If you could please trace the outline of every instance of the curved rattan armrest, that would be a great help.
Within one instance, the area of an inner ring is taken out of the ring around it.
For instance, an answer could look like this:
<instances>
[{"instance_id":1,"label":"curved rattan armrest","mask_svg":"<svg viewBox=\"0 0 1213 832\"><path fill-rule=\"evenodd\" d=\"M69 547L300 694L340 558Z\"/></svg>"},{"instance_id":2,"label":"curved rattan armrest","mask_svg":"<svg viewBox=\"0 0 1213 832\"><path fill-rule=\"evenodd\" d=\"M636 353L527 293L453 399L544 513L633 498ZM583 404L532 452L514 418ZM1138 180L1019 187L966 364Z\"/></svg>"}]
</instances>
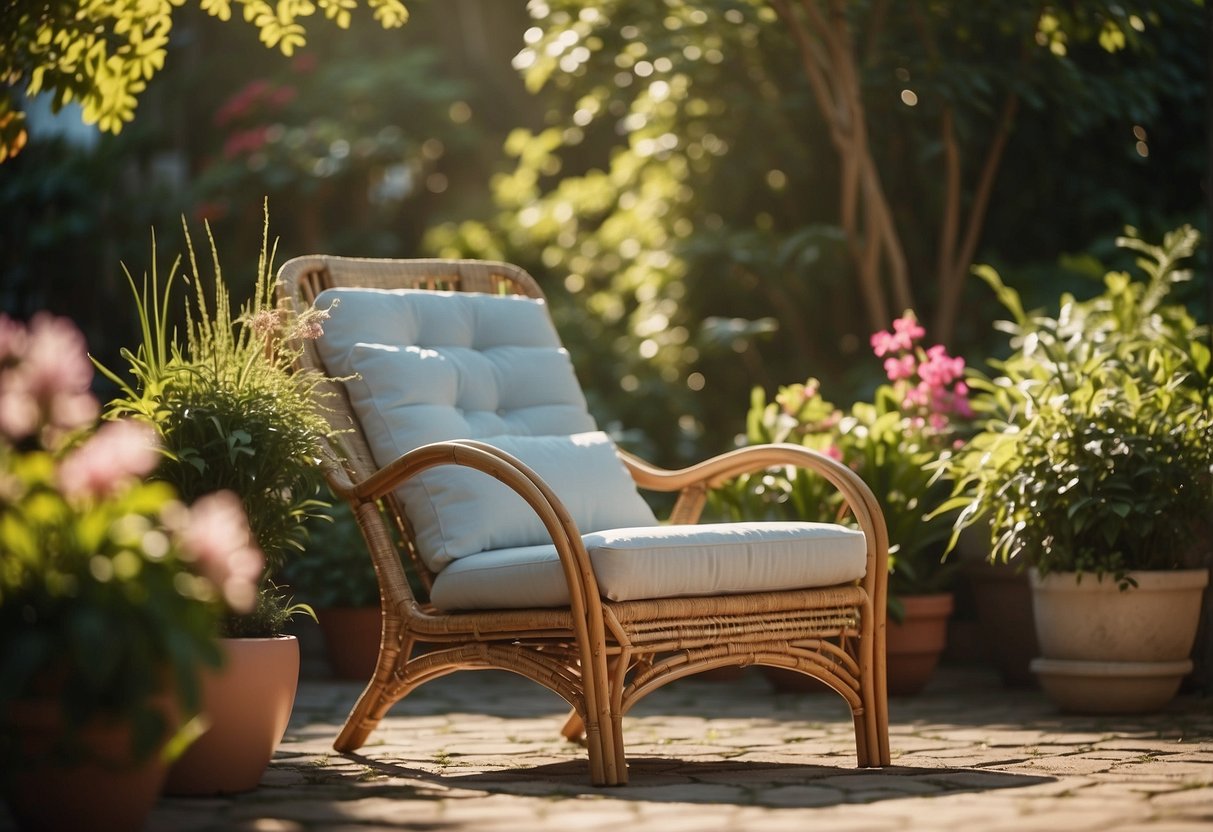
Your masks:
<instances>
[{"instance_id":1,"label":"curved rattan armrest","mask_svg":"<svg viewBox=\"0 0 1213 832\"><path fill-rule=\"evenodd\" d=\"M855 518L867 541L867 574L873 589L883 597L887 574L888 536L882 510L869 486L850 468L823 454L801 446L789 444L765 444L745 447L724 453L686 468L675 470L662 469L626 452L621 452L621 457L639 487L659 491L680 491L687 500L680 499L673 518L674 522L693 522L698 515L707 491L743 474L789 466L810 470L824 477L841 493L845 505Z\"/></svg>"},{"instance_id":2,"label":"curved rattan armrest","mask_svg":"<svg viewBox=\"0 0 1213 832\"><path fill-rule=\"evenodd\" d=\"M351 487L354 499L366 501L378 500L424 470L444 465L456 465L475 469L494 477L518 494L535 512L549 533L558 553L568 586L573 614L583 618L588 611L592 617L600 608L601 602L596 578L576 524L561 501L535 472L515 457L489 444L470 440L453 440L428 444L408 452Z\"/></svg>"}]
</instances>

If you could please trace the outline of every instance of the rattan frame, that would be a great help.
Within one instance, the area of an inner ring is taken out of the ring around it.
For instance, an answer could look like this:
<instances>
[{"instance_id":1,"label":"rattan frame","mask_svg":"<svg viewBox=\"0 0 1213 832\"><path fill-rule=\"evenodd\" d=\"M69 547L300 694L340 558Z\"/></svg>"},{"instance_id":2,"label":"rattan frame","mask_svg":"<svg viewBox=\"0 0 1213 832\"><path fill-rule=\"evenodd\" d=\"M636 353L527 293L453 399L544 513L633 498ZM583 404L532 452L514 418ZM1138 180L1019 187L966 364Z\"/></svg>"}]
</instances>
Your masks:
<instances>
[{"instance_id":1,"label":"rattan frame","mask_svg":"<svg viewBox=\"0 0 1213 832\"><path fill-rule=\"evenodd\" d=\"M663 470L625 453L623 460L640 488L679 494L669 522L696 523L711 488L743 473L794 465L822 475L838 489L867 541L866 577L854 584L824 588L721 596L617 602L602 599L578 530L558 498L535 473L507 454L485 443L463 440L425 445L380 468L376 466L339 379L321 382L322 407L334 429L325 473L334 494L350 503L367 544L380 583L383 624L377 668L333 745L341 753L359 749L391 707L421 684L462 669L504 669L534 680L563 698L573 709L562 733L571 740L585 739L593 785L619 785L628 782L621 722L632 706L647 694L676 679L713 668L759 664L792 669L818 679L845 699L853 716L858 767L888 766L890 760L885 672L885 638L888 540L882 513L870 489L847 466L797 445L770 445L742 448L679 471ZM401 482L432 466L465 465L494 475L519 493L543 521L561 558L572 603L566 608L444 613L424 600L433 578L413 549L408 520L393 494ZM533 278L520 268L504 263L461 260L395 260L309 256L291 260L280 268L278 292L285 305L300 311L309 307L322 289L337 287L411 288L545 296ZM325 368L313 344L304 342L300 367L323 374ZM407 578L405 560L419 579L416 593Z\"/></svg>"}]
</instances>

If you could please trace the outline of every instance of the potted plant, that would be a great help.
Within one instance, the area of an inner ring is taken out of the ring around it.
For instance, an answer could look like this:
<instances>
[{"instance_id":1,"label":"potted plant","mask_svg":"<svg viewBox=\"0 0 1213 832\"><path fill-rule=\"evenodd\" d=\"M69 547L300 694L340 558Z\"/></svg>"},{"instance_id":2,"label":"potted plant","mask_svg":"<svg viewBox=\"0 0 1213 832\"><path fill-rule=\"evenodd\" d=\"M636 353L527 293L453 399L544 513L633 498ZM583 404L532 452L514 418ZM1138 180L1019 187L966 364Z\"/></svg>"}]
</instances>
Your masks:
<instances>
[{"instance_id":1,"label":"potted plant","mask_svg":"<svg viewBox=\"0 0 1213 832\"><path fill-rule=\"evenodd\" d=\"M747 442L794 442L825 453L850 465L871 487L883 510L890 537L889 611L891 620L887 635L889 692L896 694L915 694L926 685L945 646L947 621L953 606L951 589L957 567L943 559L953 517L935 510L950 497L950 485L933 474L930 465L964 439L970 417L962 358L950 356L942 346L922 347L924 332L911 311L906 313L888 330L871 336L874 354L883 361L886 381L876 387L871 401L857 401L846 413L822 397L817 380L781 387L771 403L760 388L754 390L747 420ZM839 496L819 479L798 471L792 478L778 471L742 478L716 492L713 503L728 515L756 510L768 516L791 516L829 520L837 516Z\"/></svg>"},{"instance_id":2,"label":"potted plant","mask_svg":"<svg viewBox=\"0 0 1213 832\"><path fill-rule=\"evenodd\" d=\"M0 790L22 828L127 830L138 828L160 792L168 743L199 706L200 674L221 662L216 633L225 602L238 611L250 609L262 561L235 496L225 492L209 495L187 508L167 482L144 480L160 459L153 431L132 420L113 421L93 430L99 407L90 390L93 373L81 335L72 323L40 312L27 327L0 315L0 621Z\"/></svg>"},{"instance_id":3,"label":"potted plant","mask_svg":"<svg viewBox=\"0 0 1213 832\"><path fill-rule=\"evenodd\" d=\"M155 271L139 290L131 279L143 339L136 352L124 351L132 381L102 369L122 392L108 407L109 417L132 416L154 427L164 447L164 460L155 473L189 499L224 489L238 495L255 539L267 558L253 611L223 620L225 668L207 676L204 697L210 728L173 766L166 789L175 794L233 793L255 788L285 730L292 709L300 662L297 638L282 631L295 613L314 615L306 605L296 604L274 580L287 553L303 548L305 522L326 504L318 500L320 440L329 427L313 405L313 376L291 372L295 356L291 340L318 335L322 312L287 321L273 305L273 274L267 222L253 296L235 316L212 239L213 277L209 299L186 226L185 235L194 293L186 301L185 338L169 328L169 304L180 257L162 285Z\"/></svg>"},{"instance_id":4,"label":"potted plant","mask_svg":"<svg viewBox=\"0 0 1213 832\"><path fill-rule=\"evenodd\" d=\"M1157 709L1170 700L1193 665L1189 659L1208 575L1213 514L1213 390L1207 334L1179 304L1165 303L1174 284L1189 278L1178 262L1193 253L1199 236L1188 226L1167 234L1161 246L1151 246L1131 234L1118 242L1142 255L1137 262L1149 279L1136 281L1120 271L1106 274L1103 293L1085 302L1063 295L1056 316L1024 312L1019 296L989 268L981 271L1014 318L1005 327L1012 335L1012 355L994 364L994 378L971 378L985 415L982 430L945 464L956 484L957 530L981 520L988 522L993 557L1030 566L1034 612L1042 654L1032 665L1046 692L1065 709L1092 712L1133 712Z\"/></svg>"},{"instance_id":5,"label":"potted plant","mask_svg":"<svg viewBox=\"0 0 1213 832\"><path fill-rule=\"evenodd\" d=\"M372 677L378 658L382 625L379 585L359 529L347 504L343 501L332 506L319 521L310 523L306 548L300 557L290 559L283 568L282 577L297 594L298 598L314 608L324 640L325 653L335 678L366 681Z\"/></svg>"}]
</instances>

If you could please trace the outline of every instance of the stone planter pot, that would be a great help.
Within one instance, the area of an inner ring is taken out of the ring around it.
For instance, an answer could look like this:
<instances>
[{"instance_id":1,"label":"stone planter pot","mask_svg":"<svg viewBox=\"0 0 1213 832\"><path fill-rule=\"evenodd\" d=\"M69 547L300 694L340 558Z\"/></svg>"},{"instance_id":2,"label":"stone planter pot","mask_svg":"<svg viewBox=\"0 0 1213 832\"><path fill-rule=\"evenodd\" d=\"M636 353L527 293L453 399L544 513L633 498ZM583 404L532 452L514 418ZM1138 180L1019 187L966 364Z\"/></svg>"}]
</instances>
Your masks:
<instances>
[{"instance_id":1,"label":"stone planter pot","mask_svg":"<svg viewBox=\"0 0 1213 832\"><path fill-rule=\"evenodd\" d=\"M1129 572L1137 586L1121 591L1111 576L1100 579L1093 574L1053 573L1042 577L1034 570L1030 573L1034 615L1042 656L1031 665L1047 695L1064 710L1089 713L1142 713L1161 709L1175 695L1184 676L1193 669L1190 655L1200 614L1203 589L1208 581L1208 569Z\"/></svg>"},{"instance_id":2,"label":"stone planter pot","mask_svg":"<svg viewBox=\"0 0 1213 832\"><path fill-rule=\"evenodd\" d=\"M299 674L300 656L297 638L293 635L270 638L223 639L226 663L219 671L205 674L202 688L202 712L209 726L171 766L164 793L174 795L212 795L243 792L255 789L284 734L292 711Z\"/></svg>"},{"instance_id":3,"label":"stone planter pot","mask_svg":"<svg viewBox=\"0 0 1213 832\"><path fill-rule=\"evenodd\" d=\"M889 695L913 695L921 692L933 675L946 644L947 624L954 605L952 593L936 594L900 597L906 614L901 622L888 620L886 632L887 682Z\"/></svg>"}]
</instances>

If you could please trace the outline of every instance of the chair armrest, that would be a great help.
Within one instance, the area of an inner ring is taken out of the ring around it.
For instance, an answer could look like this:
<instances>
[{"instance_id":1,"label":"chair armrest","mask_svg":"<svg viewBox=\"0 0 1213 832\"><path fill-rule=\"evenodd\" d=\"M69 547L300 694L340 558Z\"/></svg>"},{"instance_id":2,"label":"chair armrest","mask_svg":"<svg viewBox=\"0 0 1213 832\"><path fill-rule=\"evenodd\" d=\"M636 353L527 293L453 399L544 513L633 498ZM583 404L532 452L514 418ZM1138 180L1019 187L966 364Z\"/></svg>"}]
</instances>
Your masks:
<instances>
[{"instance_id":1,"label":"chair armrest","mask_svg":"<svg viewBox=\"0 0 1213 832\"><path fill-rule=\"evenodd\" d=\"M683 469L671 470L656 467L633 455L621 451L621 456L639 487L659 491L682 491L671 520L675 522L696 522L708 490L743 474L789 466L810 470L824 477L842 494L845 506L854 516L867 541L868 553L868 576L877 580L882 604L887 571L888 537L882 510L871 489L853 470L828 456L804 447L785 443L748 446L725 453Z\"/></svg>"},{"instance_id":2,"label":"chair armrest","mask_svg":"<svg viewBox=\"0 0 1213 832\"><path fill-rule=\"evenodd\" d=\"M591 622L595 614L601 622L601 600L596 579L577 526L564 505L539 475L515 457L489 444L470 440L453 440L425 445L404 454L360 482L353 484L351 494L357 500L374 501L393 491L409 479L430 468L445 465L455 465L476 469L496 478L526 501L547 529L557 550L568 586L574 615L581 617L589 612Z\"/></svg>"}]
</instances>

